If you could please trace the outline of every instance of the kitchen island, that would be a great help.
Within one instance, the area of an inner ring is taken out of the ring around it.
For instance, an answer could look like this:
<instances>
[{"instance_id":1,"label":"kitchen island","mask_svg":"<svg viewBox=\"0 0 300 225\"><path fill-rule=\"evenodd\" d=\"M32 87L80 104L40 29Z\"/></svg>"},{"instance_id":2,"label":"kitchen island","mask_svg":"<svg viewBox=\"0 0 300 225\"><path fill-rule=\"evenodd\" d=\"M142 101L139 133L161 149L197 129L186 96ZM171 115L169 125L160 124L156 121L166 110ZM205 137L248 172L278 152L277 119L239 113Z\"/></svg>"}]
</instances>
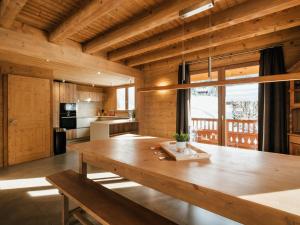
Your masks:
<instances>
[{"instance_id":1,"label":"kitchen island","mask_svg":"<svg viewBox=\"0 0 300 225\"><path fill-rule=\"evenodd\" d=\"M134 119L120 119L116 120L98 121L96 121L91 123L90 128L90 140L100 140L107 139L113 136L119 135L127 133L137 133L138 131L138 122Z\"/></svg>"}]
</instances>

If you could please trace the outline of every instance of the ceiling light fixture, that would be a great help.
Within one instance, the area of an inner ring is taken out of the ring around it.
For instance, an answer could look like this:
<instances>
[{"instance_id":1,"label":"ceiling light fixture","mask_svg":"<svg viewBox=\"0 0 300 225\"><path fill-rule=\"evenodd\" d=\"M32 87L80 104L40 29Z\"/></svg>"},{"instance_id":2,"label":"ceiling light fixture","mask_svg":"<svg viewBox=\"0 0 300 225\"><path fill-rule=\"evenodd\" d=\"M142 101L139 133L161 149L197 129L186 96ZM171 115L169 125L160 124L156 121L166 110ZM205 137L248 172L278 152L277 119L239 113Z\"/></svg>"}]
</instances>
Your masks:
<instances>
[{"instance_id":1,"label":"ceiling light fixture","mask_svg":"<svg viewBox=\"0 0 300 225\"><path fill-rule=\"evenodd\" d=\"M203 0L196 4L192 5L192 6L182 10L179 12L179 16L182 18L187 18L195 15L212 8L214 7L214 4L212 0Z\"/></svg>"},{"instance_id":2,"label":"ceiling light fixture","mask_svg":"<svg viewBox=\"0 0 300 225\"><path fill-rule=\"evenodd\" d=\"M101 75L101 72L99 71L96 73L99 75Z\"/></svg>"}]
</instances>

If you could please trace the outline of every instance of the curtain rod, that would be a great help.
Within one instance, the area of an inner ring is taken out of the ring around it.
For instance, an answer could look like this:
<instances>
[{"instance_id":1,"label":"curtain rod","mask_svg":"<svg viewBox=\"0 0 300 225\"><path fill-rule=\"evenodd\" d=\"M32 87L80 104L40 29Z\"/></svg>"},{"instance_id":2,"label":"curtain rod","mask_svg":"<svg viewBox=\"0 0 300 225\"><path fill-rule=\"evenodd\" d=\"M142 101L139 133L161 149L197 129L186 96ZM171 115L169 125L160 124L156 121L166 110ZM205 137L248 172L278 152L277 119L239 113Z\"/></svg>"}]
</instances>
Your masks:
<instances>
[{"instance_id":1,"label":"curtain rod","mask_svg":"<svg viewBox=\"0 0 300 225\"><path fill-rule=\"evenodd\" d=\"M276 44L278 45L274 45L267 47L263 48L259 48L243 52L235 53L231 54L227 54L219 56L211 57L213 59L217 59L217 60L230 57L232 56L236 56L243 55L256 52L267 49L278 47L283 47L283 44ZM200 60L196 60L186 61L186 65L187 64L191 65L201 63L208 63L209 60L207 59L204 59Z\"/></svg>"}]
</instances>

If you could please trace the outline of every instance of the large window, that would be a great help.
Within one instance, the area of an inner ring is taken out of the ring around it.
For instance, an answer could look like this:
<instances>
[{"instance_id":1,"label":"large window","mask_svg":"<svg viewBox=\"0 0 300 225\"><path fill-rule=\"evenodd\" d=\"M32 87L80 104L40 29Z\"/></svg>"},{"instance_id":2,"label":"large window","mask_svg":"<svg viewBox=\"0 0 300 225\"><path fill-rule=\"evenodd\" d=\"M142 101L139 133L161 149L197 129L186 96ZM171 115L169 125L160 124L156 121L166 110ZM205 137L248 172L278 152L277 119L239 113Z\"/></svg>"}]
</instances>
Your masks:
<instances>
[{"instance_id":1,"label":"large window","mask_svg":"<svg viewBox=\"0 0 300 225\"><path fill-rule=\"evenodd\" d=\"M121 111L128 110L134 110L135 108L135 87L131 86L132 87L125 87L117 88L116 90L117 106L117 110Z\"/></svg>"},{"instance_id":2,"label":"large window","mask_svg":"<svg viewBox=\"0 0 300 225\"><path fill-rule=\"evenodd\" d=\"M191 128L194 140L202 143L215 144L251 149L257 149L258 139L257 123L258 117L258 84L246 84L242 85L236 85L213 87L207 87L195 88L191 90L191 113L192 121ZM246 66L241 68L225 69L221 69L212 73L210 80L225 79L235 79L258 76L259 67L256 65L254 66ZM191 77L192 82L201 82L209 80L207 72L202 74L198 74Z\"/></svg>"}]
</instances>

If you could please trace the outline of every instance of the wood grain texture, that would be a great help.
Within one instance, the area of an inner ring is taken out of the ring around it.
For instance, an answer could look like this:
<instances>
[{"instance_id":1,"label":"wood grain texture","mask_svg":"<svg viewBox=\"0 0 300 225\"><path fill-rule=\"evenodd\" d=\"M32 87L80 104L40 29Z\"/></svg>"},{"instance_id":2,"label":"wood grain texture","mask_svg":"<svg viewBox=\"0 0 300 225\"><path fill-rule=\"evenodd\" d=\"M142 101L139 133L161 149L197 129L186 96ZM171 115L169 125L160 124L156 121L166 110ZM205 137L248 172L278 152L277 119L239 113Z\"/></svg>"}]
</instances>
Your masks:
<instances>
[{"instance_id":1,"label":"wood grain texture","mask_svg":"<svg viewBox=\"0 0 300 225\"><path fill-rule=\"evenodd\" d=\"M114 73L119 75L138 76L142 75L140 71L123 65L118 63L111 62L102 58L83 53L80 50L51 43L42 40L36 39L31 35L23 34L2 28L0 28L0 39L1 43L0 48L1 51L11 52L19 54L44 60L44 61L49 60L49 62L56 62L62 64L78 67L88 68L109 73Z\"/></svg>"},{"instance_id":2,"label":"wood grain texture","mask_svg":"<svg viewBox=\"0 0 300 225\"><path fill-rule=\"evenodd\" d=\"M258 49L270 47L277 45L283 44L284 46L288 45L288 41L300 40L300 27L294 28L276 32L270 34L259 36L254 38L248 39L242 41L236 42L234 44L227 44L204 50L198 51L184 55L184 59L187 61L201 61L201 60L205 61L209 56L213 57L213 61L217 61L221 57L228 55L231 55L244 52L251 51ZM167 65L170 67L179 65L182 61L182 56L175 57L146 64L141 67L144 72L153 70L162 69ZM287 52L286 58L290 58L289 52Z\"/></svg>"},{"instance_id":3,"label":"wood grain texture","mask_svg":"<svg viewBox=\"0 0 300 225\"><path fill-rule=\"evenodd\" d=\"M97 0L93 0L87 4L82 8L78 10L78 11L68 18L62 23L52 32L51 32L49 36L49 40L53 42L58 42L62 41L71 36L82 29L87 26L94 21L113 10L120 4L119 0L105 0L101 1Z\"/></svg>"},{"instance_id":4,"label":"wood grain texture","mask_svg":"<svg viewBox=\"0 0 300 225\"><path fill-rule=\"evenodd\" d=\"M69 198L77 203L85 211L102 224L107 225L115 225L119 224L128 225L155 225L159 224L164 225L174 225L177 224L145 208L106 188L88 179L85 179L80 175L71 170L67 170L60 173L54 174L47 177L47 180L56 187Z\"/></svg>"},{"instance_id":5,"label":"wood grain texture","mask_svg":"<svg viewBox=\"0 0 300 225\"><path fill-rule=\"evenodd\" d=\"M151 62L173 57L198 51L210 48L245 40L259 36L268 34L272 33L276 30L277 31L288 29L294 27L300 26L300 20L297 19L299 14L300 6L290 9L255 20L243 23L229 28L214 32L210 35L206 35L195 38L184 42L184 48L182 43L159 49L155 51L143 54L143 55L131 58L126 61L128 66L135 66Z\"/></svg>"},{"instance_id":6,"label":"wood grain texture","mask_svg":"<svg viewBox=\"0 0 300 225\"><path fill-rule=\"evenodd\" d=\"M260 77L243 78L237 79L224 80L214 81L210 81L198 83L185 84L175 85L164 86L160 86L145 88L141 88L137 91L142 92L157 91L170 90L187 89L199 87L219 86L234 85L242 84L259 83L268 83L286 81L296 80L300 80L300 73L290 73L288 74L284 74L272 75Z\"/></svg>"},{"instance_id":7,"label":"wood grain texture","mask_svg":"<svg viewBox=\"0 0 300 225\"><path fill-rule=\"evenodd\" d=\"M16 18L18 14L22 9L28 0L2 0L0 3L0 26L7 28L11 27Z\"/></svg>"},{"instance_id":8,"label":"wood grain texture","mask_svg":"<svg viewBox=\"0 0 300 225\"><path fill-rule=\"evenodd\" d=\"M141 18L130 21L125 25L118 29L106 34L100 36L86 43L83 47L85 52L90 53L94 53L100 51L113 45L117 43L142 33L146 31L162 25L171 21L179 17L178 11L184 8L197 2L196 0L186 0L184 1L170 0L150 11L144 14Z\"/></svg>"},{"instance_id":9,"label":"wood grain texture","mask_svg":"<svg viewBox=\"0 0 300 225\"><path fill-rule=\"evenodd\" d=\"M4 61L0 61L0 72L1 80L0 87L1 93L4 95L0 97L0 102L2 102L2 110L0 110L0 120L4 122L3 123L2 135L0 139L0 156L2 156L0 160L0 166L6 166L8 165L7 158L7 123L7 74L18 74L23 76L36 77L51 79L53 76L53 74L51 70L43 69L43 68L27 66L15 64L8 62Z\"/></svg>"},{"instance_id":10,"label":"wood grain texture","mask_svg":"<svg viewBox=\"0 0 300 225\"><path fill-rule=\"evenodd\" d=\"M96 141L69 146L69 148L80 152L83 156L83 162L111 171L124 177L167 194L221 215L245 224L276 225L300 224L299 191L300 184L299 175L300 157L239 149L196 143L198 147L211 154L211 159L198 162L179 162L166 160L160 161L150 148L167 139L165 139L141 137L140 139L128 140L113 139L102 141Z\"/></svg>"},{"instance_id":11,"label":"wood grain texture","mask_svg":"<svg viewBox=\"0 0 300 225\"><path fill-rule=\"evenodd\" d=\"M252 0L217 13L212 14L210 17L205 17L184 25L184 28L180 26L173 29L163 32L151 37L113 51L108 54L110 60L116 61L136 55L151 51L192 38L213 32L251 20L275 13L299 5L299 1L294 0L284 1L275 0L277 1L261 0ZM209 26L209 21L211 21L212 26Z\"/></svg>"},{"instance_id":12,"label":"wood grain texture","mask_svg":"<svg viewBox=\"0 0 300 225\"><path fill-rule=\"evenodd\" d=\"M50 80L47 79L35 78L13 75L9 75L8 78L8 135L8 164L12 165L24 162L51 156L51 133L52 123L50 123L51 119L51 89Z\"/></svg>"}]
</instances>

